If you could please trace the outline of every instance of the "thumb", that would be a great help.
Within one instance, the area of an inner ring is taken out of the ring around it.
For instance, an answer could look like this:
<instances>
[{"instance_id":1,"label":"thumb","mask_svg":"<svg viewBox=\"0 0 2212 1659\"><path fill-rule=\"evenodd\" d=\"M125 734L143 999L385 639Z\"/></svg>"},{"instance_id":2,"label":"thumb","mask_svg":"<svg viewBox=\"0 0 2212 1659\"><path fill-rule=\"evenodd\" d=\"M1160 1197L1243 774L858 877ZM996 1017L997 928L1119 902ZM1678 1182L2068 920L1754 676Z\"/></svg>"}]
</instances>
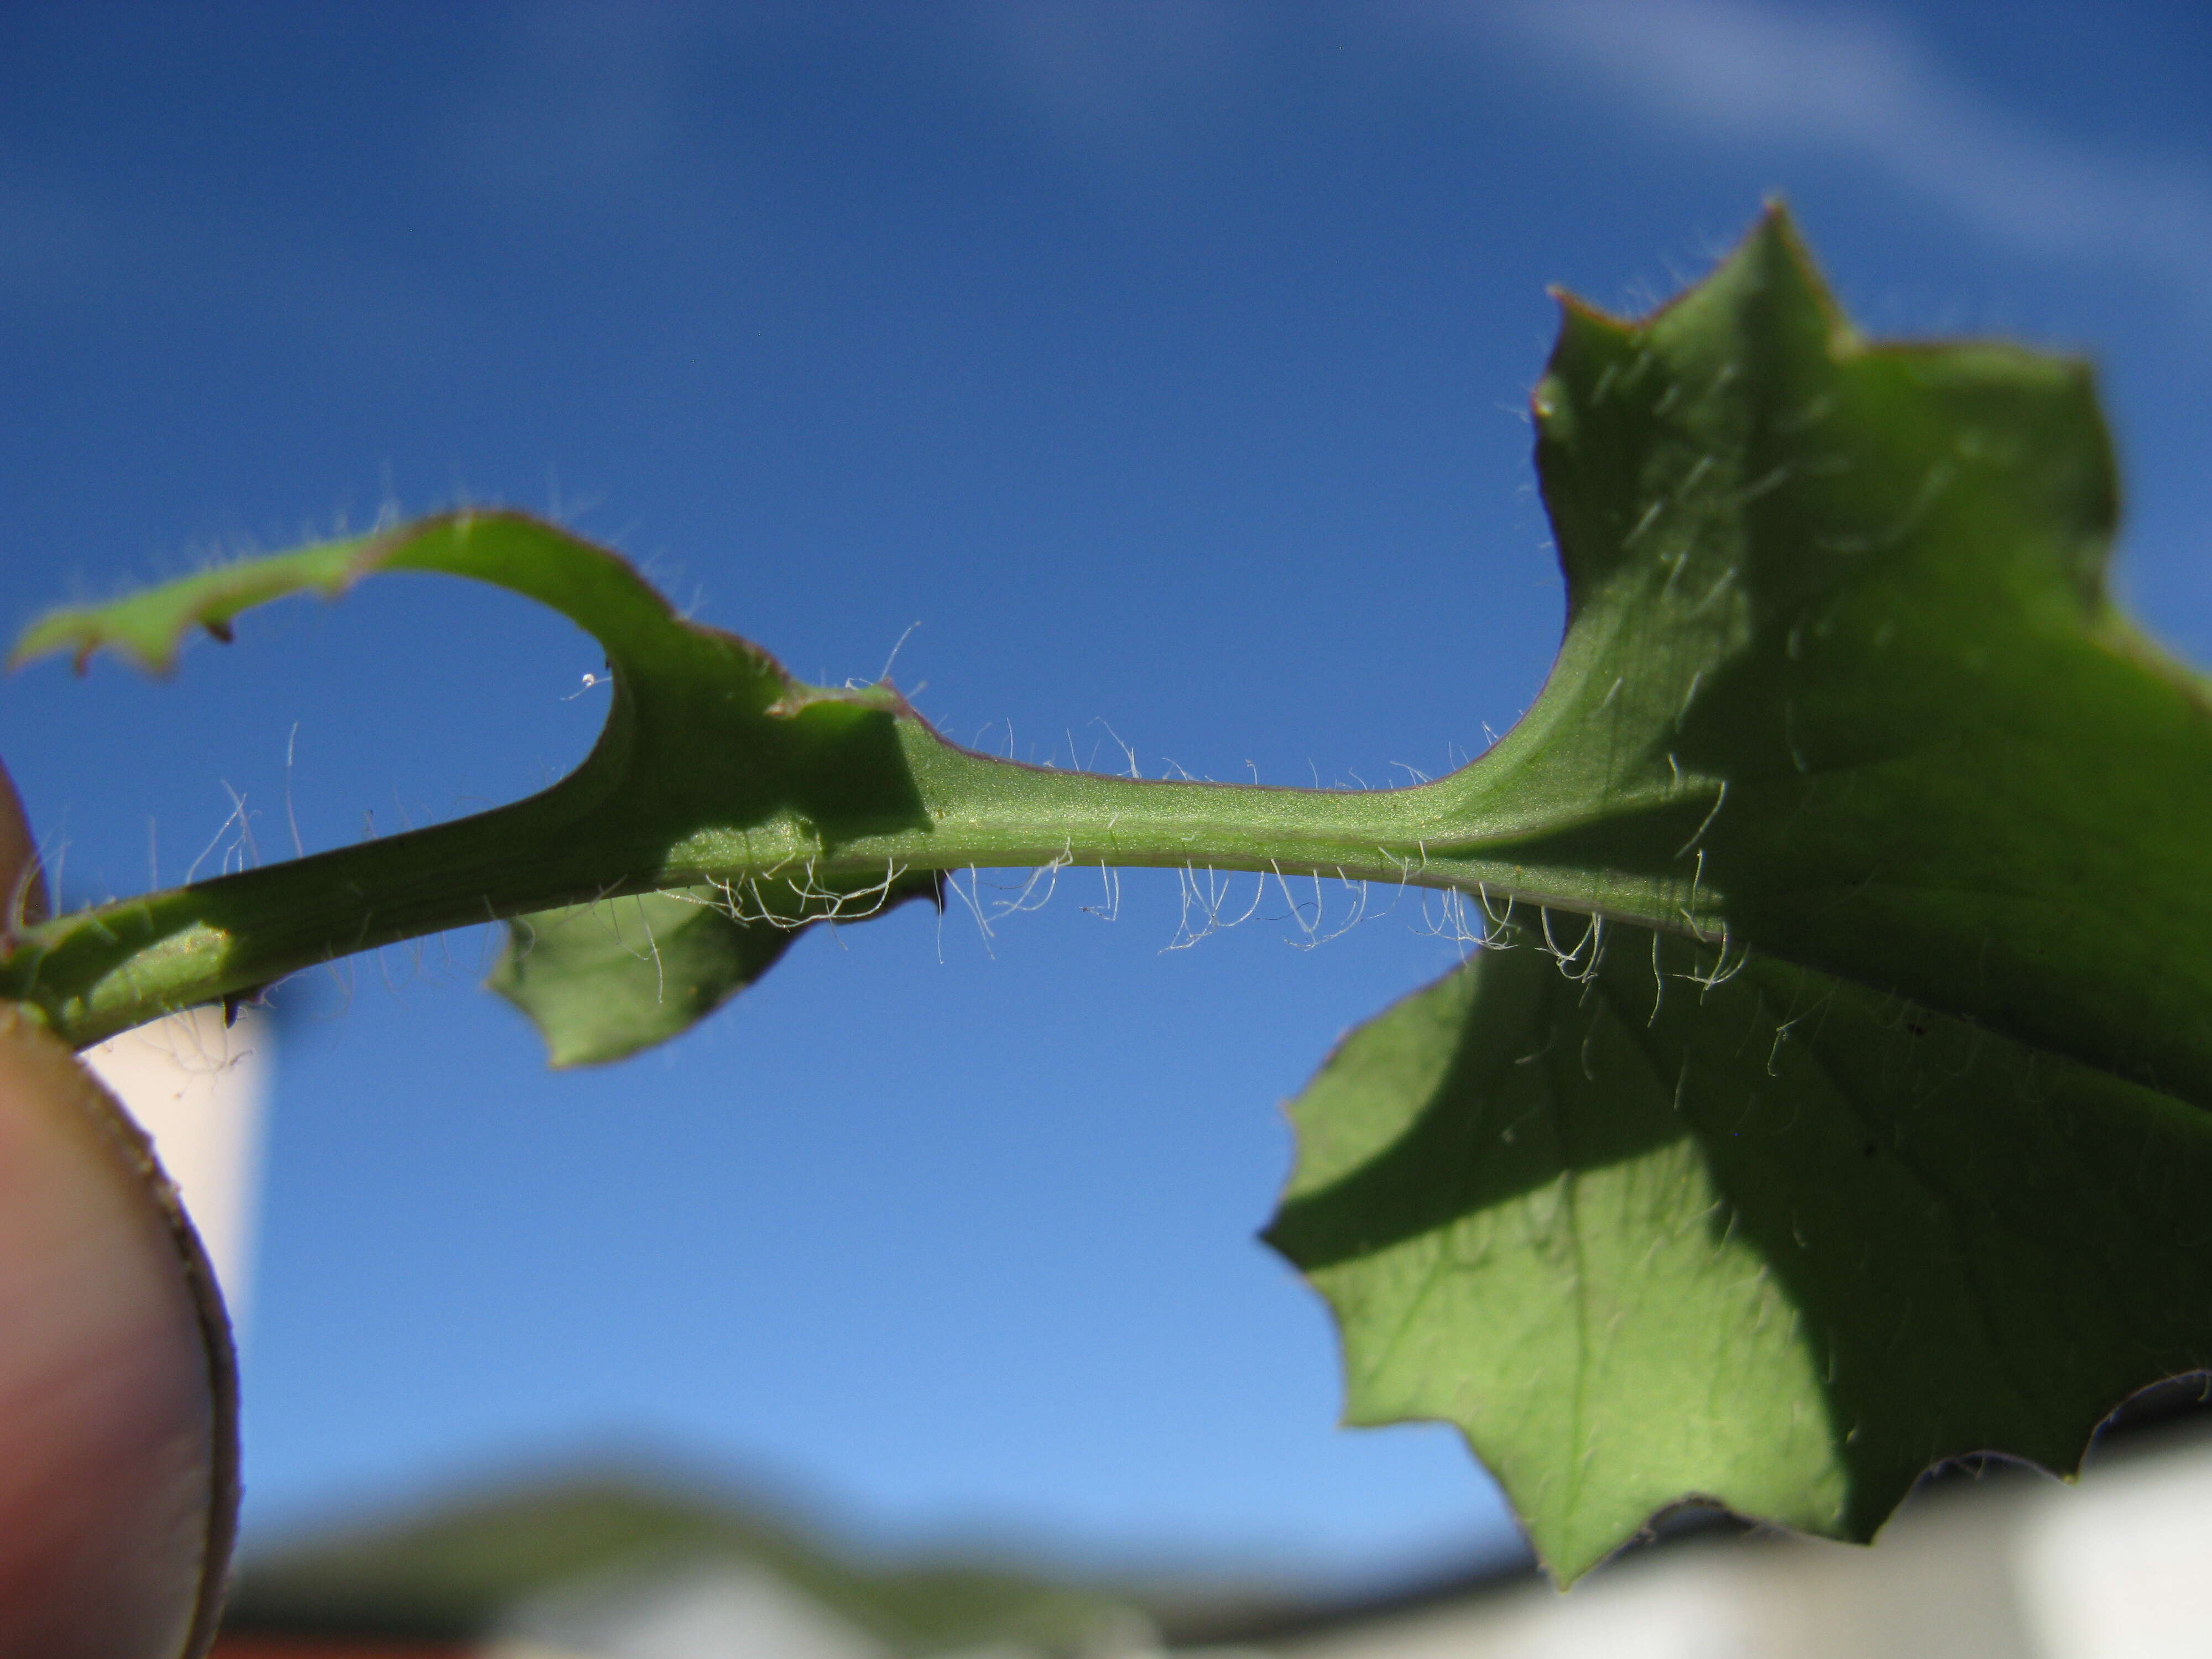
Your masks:
<instances>
[{"instance_id":1,"label":"thumb","mask_svg":"<svg viewBox=\"0 0 2212 1659\"><path fill-rule=\"evenodd\" d=\"M143 1134L61 1042L23 1006L0 1002L0 1659L174 1659L205 1650L218 1611L237 1508L234 1361L226 1317L200 1248ZM19 802L0 771L0 890L8 895L7 922L42 908L44 896Z\"/></svg>"}]
</instances>

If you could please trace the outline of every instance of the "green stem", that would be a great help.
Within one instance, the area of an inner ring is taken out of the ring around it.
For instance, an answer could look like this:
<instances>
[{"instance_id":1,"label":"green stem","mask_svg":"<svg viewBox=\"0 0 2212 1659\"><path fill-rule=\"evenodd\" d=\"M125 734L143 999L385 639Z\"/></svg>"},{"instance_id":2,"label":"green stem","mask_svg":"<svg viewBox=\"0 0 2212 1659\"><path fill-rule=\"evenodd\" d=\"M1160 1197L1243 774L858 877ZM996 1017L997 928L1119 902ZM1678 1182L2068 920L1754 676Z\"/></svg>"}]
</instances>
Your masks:
<instances>
[{"instance_id":1,"label":"green stem","mask_svg":"<svg viewBox=\"0 0 2212 1659\"><path fill-rule=\"evenodd\" d=\"M21 931L0 964L0 994L32 1004L72 1043L86 1045L169 1011L246 994L307 967L412 937L619 894L764 878L802 869L822 884L880 879L886 872L1078 865L1206 868L1462 890L1497 899L1599 912L1608 896L1561 883L1506 855L1532 829L1525 816L1487 836L1457 779L1396 791L1338 792L1119 778L1024 766L949 746L918 720L898 720L898 741L921 809L908 823L831 839L788 814L738 830L709 827L672 844L610 840L603 768L590 763L538 797L465 819L88 909ZM1664 908L1620 894L1635 911Z\"/></svg>"}]
</instances>

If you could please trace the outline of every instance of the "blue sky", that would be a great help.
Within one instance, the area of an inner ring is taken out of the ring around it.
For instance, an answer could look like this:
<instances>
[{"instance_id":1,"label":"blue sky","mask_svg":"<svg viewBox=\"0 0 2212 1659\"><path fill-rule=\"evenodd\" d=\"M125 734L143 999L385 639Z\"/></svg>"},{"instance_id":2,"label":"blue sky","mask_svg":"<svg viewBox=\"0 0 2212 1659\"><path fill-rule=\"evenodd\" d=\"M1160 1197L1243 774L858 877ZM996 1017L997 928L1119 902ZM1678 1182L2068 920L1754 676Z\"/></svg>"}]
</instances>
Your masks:
<instances>
[{"instance_id":1,"label":"blue sky","mask_svg":"<svg viewBox=\"0 0 2212 1659\"><path fill-rule=\"evenodd\" d=\"M1698 0L1287 7L1174 5L8 6L0 21L0 623L233 552L468 500L542 509L635 556L695 615L757 639L808 678L896 676L951 736L1026 757L1121 765L1111 728L1149 771L1374 786L1463 759L1527 705L1556 642L1560 604L1522 412L1552 328L1547 283L1632 311L1674 292L1782 191L1854 314L1875 333L2006 332L2099 362L2129 483L2120 586L2157 635L2212 659L2212 13L2171 5L1790 6ZM1405 905L1310 951L1275 911L1181 951L1176 882L1129 878L1112 921L1079 884L984 936L960 909L807 939L759 990L682 1042L621 1068L553 1077L514 1015L477 991L478 934L389 951L299 988L281 1064L246 1383L249 1536L582 1450L626 1446L770 1486L876 1542L981 1532L1084 1560L1269 1563L1348 1577L1465 1559L1510 1537L1493 1492L1443 1430L1340 1432L1333 1340L1318 1304L1255 1240L1291 1155L1279 1109L1340 1032L1454 959ZM567 625L463 584L398 577L344 602L272 610L162 684L42 665L0 687L0 745L76 896L121 894L221 864L234 787L269 857L286 848L285 783L310 848L520 795L582 755L599 705L568 696L597 656Z\"/></svg>"}]
</instances>

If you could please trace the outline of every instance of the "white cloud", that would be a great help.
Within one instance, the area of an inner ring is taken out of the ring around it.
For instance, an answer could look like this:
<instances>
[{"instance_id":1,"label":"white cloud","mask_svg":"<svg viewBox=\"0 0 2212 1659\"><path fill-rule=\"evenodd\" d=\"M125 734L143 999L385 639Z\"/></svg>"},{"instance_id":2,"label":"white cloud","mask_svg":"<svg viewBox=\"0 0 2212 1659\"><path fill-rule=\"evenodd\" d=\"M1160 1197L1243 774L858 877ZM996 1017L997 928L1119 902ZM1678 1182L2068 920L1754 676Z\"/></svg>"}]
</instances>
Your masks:
<instances>
[{"instance_id":1,"label":"white cloud","mask_svg":"<svg viewBox=\"0 0 2212 1659\"><path fill-rule=\"evenodd\" d=\"M1467 45L1494 49L1502 38L1603 84L1690 137L1723 143L1797 146L1859 161L1999 239L2036 254L2122 263L2201 294L2212 264L2212 175L2195 162L2103 149L2002 104L1941 64L1923 42L1892 18L1869 12L1751 3L1749 0L1528 0L1510 5L1423 5L1408 13L1427 31L1446 30Z\"/></svg>"}]
</instances>

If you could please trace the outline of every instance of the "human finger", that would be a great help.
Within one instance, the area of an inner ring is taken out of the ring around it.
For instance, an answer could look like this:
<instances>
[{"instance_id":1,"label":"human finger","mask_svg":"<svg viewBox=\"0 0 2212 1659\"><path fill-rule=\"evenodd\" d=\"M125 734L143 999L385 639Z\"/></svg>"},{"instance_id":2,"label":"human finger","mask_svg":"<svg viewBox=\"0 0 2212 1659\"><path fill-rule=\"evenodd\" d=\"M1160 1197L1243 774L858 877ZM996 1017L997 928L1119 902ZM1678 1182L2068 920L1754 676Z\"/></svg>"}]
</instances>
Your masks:
<instances>
[{"instance_id":1,"label":"human finger","mask_svg":"<svg viewBox=\"0 0 2212 1659\"><path fill-rule=\"evenodd\" d=\"M234 1363L228 1325L204 1255L143 1134L57 1037L23 1006L0 1002L0 1659L170 1659L202 1651L211 1636L236 1516ZM10 895L9 922L44 908L30 837L12 787L0 771L0 890Z\"/></svg>"}]
</instances>

